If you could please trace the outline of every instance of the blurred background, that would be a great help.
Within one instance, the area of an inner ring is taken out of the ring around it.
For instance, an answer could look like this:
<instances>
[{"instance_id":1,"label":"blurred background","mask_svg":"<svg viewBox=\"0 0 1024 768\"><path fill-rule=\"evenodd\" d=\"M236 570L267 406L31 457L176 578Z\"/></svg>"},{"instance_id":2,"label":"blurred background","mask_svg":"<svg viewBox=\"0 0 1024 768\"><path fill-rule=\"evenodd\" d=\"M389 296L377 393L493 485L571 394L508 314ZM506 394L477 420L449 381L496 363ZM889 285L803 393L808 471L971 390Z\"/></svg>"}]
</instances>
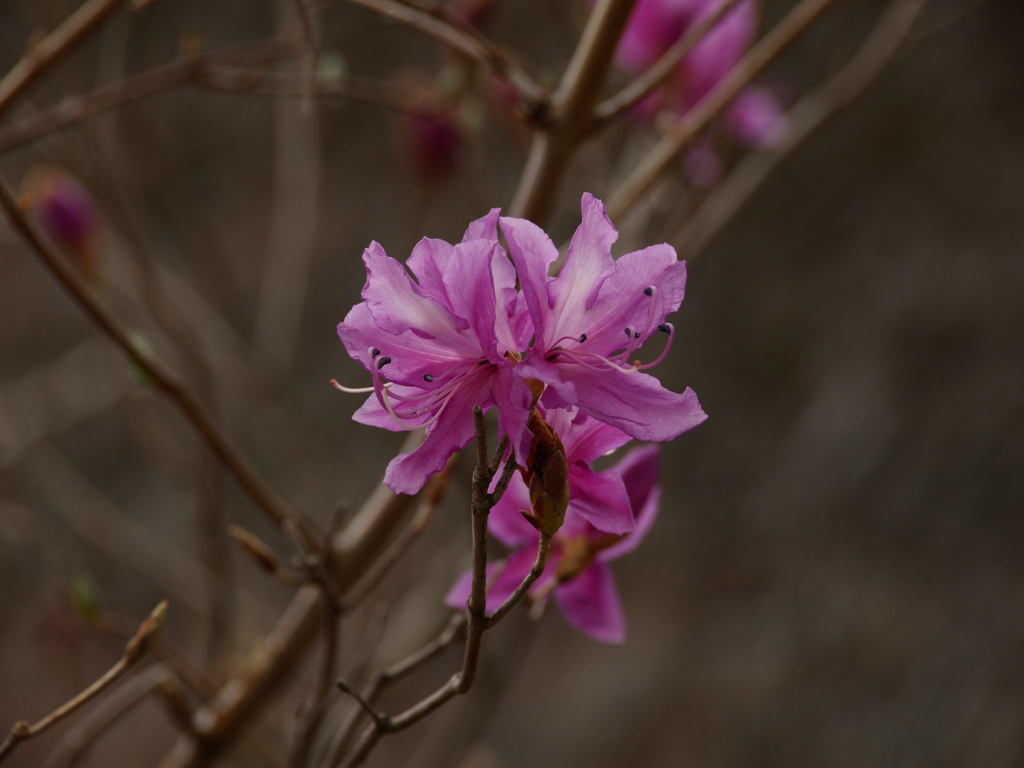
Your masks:
<instances>
[{"instance_id":1,"label":"blurred background","mask_svg":"<svg viewBox=\"0 0 1024 768\"><path fill-rule=\"evenodd\" d=\"M932 0L898 56L862 98L806 140L708 241L672 240L707 195L678 165L621 224L617 254L668 238L691 263L674 351L657 372L671 390L693 387L710 419L663 449L663 505L654 533L636 553L615 563L630 634L624 646L601 645L574 631L554 609L533 623L520 611L486 637L481 680L468 695L378 747L369 765L477 768L736 766L1024 766L1024 8L1005 0ZM350 99L283 97L185 83L3 152L0 175L41 208L49 194L68 195L80 223L64 250L139 339L180 369L271 484L325 530L337 509L354 509L372 491L403 438L350 421L362 397L335 392L328 381L363 387L368 377L345 353L334 332L364 284L361 250L373 239L401 261L423 235L457 241L468 221L510 201L525 157L529 133L499 85L482 75L465 87L463 70L434 41L341 2L317 16L321 70L391 83L412 113ZM5 221L0 238L0 726L40 717L86 686L120 657L124 633L165 596L171 603L165 637L208 683L221 682L287 605L293 591L258 570L224 533L227 522L242 524L287 555L290 546L208 455L188 425L85 317ZM290 4L158 0L140 11L116 14L5 116L6 124L182 55L268 37L289 20ZM440 599L469 561L469 458L421 539L341 627L339 668L392 662L438 632L448 618ZM515 50L541 83L556 83L587 16L586 2L504 1L482 23L488 37ZM787 105L843 65L884 5L843 1L759 80ZM557 244L572 235L583 190L607 198L657 136L650 125L627 119L582 147L547 228ZM281 766L321 650L315 644L299 673L221 758L222 765ZM93 743L82 764L156 766L176 739L172 721L148 699ZM37 31L53 29L77 3L6 0L0 5L0 65L11 67ZM460 663L454 648L381 699L394 712L440 684ZM42 765L75 720L20 746L8 766ZM765 28L793 4L769 0L761 17ZM273 65L294 82L301 61ZM744 161L738 149L724 159L726 170Z\"/></svg>"}]
</instances>

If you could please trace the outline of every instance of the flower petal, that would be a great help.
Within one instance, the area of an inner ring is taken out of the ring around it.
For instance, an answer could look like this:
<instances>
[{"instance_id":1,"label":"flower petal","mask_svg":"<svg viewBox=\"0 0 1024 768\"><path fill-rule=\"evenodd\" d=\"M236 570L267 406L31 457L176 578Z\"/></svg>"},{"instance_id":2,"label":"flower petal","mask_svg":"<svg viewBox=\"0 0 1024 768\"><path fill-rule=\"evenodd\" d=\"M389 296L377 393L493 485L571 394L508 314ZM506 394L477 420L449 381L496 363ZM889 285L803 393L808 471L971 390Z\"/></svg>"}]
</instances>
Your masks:
<instances>
[{"instance_id":1,"label":"flower petal","mask_svg":"<svg viewBox=\"0 0 1024 768\"><path fill-rule=\"evenodd\" d=\"M622 479L617 473L609 471L599 473L580 463L576 463L569 466L570 507L578 516L600 531L620 535L632 531L635 525L628 495Z\"/></svg>"},{"instance_id":2,"label":"flower petal","mask_svg":"<svg viewBox=\"0 0 1024 768\"><path fill-rule=\"evenodd\" d=\"M472 570L468 569L463 572L443 598L444 603L448 606L455 609L466 609L468 600L472 589ZM486 570L486 578L489 583L498 569L504 567L504 562L487 563Z\"/></svg>"},{"instance_id":3,"label":"flower petal","mask_svg":"<svg viewBox=\"0 0 1024 768\"><path fill-rule=\"evenodd\" d=\"M535 349L531 349L527 356L515 369L516 373L524 379L532 379L540 381L548 387L544 394L543 402L550 408L569 408L575 406L577 399L576 387L562 376L561 367L544 359Z\"/></svg>"},{"instance_id":4,"label":"flower petal","mask_svg":"<svg viewBox=\"0 0 1024 768\"><path fill-rule=\"evenodd\" d=\"M582 632L599 641L609 643L622 643L625 639L625 619L620 599L610 569L605 563L595 562L570 581L555 588L555 598L567 620Z\"/></svg>"},{"instance_id":5,"label":"flower petal","mask_svg":"<svg viewBox=\"0 0 1024 768\"><path fill-rule=\"evenodd\" d=\"M597 419L616 427L635 439L659 442L670 440L703 422L707 417L701 408L695 393L689 387L681 394L674 393L663 387L656 378L635 370L628 371L611 367L593 368L589 366L566 363L559 366L562 377L575 385L578 393L578 407Z\"/></svg>"},{"instance_id":6,"label":"flower petal","mask_svg":"<svg viewBox=\"0 0 1024 768\"><path fill-rule=\"evenodd\" d=\"M779 103L770 92L762 88L748 88L739 94L730 107L726 119L737 141L748 146L772 147L783 139L787 125L785 115Z\"/></svg>"},{"instance_id":7,"label":"flower petal","mask_svg":"<svg viewBox=\"0 0 1024 768\"><path fill-rule=\"evenodd\" d=\"M535 546L539 538L539 532L521 515L521 510L529 511L531 507L527 486L517 471L511 480L505 493L493 508L488 517L488 528L490 533L505 546L512 548L528 545Z\"/></svg>"},{"instance_id":8,"label":"flower petal","mask_svg":"<svg viewBox=\"0 0 1024 768\"><path fill-rule=\"evenodd\" d=\"M529 388L508 361L503 360L499 365L491 383L492 399L498 410L498 418L501 431L510 437L510 445L514 447L518 456L524 457L524 443L529 437L527 427L533 396Z\"/></svg>"},{"instance_id":9,"label":"flower petal","mask_svg":"<svg viewBox=\"0 0 1024 768\"><path fill-rule=\"evenodd\" d=\"M632 450L610 470L619 474L623 479L635 517L636 528L617 543L599 552L597 557L603 561L610 561L634 550L640 545L657 518L660 506L661 488L658 482L660 471L659 461L660 447L656 445L647 445Z\"/></svg>"},{"instance_id":10,"label":"flower petal","mask_svg":"<svg viewBox=\"0 0 1024 768\"><path fill-rule=\"evenodd\" d=\"M416 494L431 476L442 469L450 456L467 445L475 436L472 407L479 404L486 411L491 405L489 394L489 381L491 372L485 368L480 368L481 373L467 378L452 395L440 416L427 430L427 436L423 443L410 453L397 455L388 465L384 480L385 485L396 493Z\"/></svg>"},{"instance_id":11,"label":"flower petal","mask_svg":"<svg viewBox=\"0 0 1024 768\"><path fill-rule=\"evenodd\" d=\"M443 282L443 276L451 257L454 246L443 240L423 237L413 248L406 264L418 281L417 293L432 298L451 310L451 303L448 297L447 289Z\"/></svg>"},{"instance_id":12,"label":"flower petal","mask_svg":"<svg viewBox=\"0 0 1024 768\"><path fill-rule=\"evenodd\" d=\"M478 341L479 347L490 360L495 362L501 358L497 350L496 316L497 312L494 262L500 248L497 244L483 240L471 240L459 244L454 248L451 259L445 271L444 280L454 313L467 320L469 329Z\"/></svg>"},{"instance_id":13,"label":"flower petal","mask_svg":"<svg viewBox=\"0 0 1024 768\"><path fill-rule=\"evenodd\" d=\"M367 279L362 295L377 326L390 333L397 334L410 330L422 337L435 338L456 350L466 350L467 343L462 332L470 325L465 319L454 316L444 305L432 298L421 294L403 265L388 256L377 242L373 242L364 252L363 260L367 270Z\"/></svg>"},{"instance_id":14,"label":"flower petal","mask_svg":"<svg viewBox=\"0 0 1024 768\"><path fill-rule=\"evenodd\" d=\"M558 257L558 250L545 232L533 222L523 219L503 217L500 221L519 280L524 298L532 320L535 336L539 339L543 337L545 327L551 310L548 294L548 271L551 265Z\"/></svg>"},{"instance_id":15,"label":"flower petal","mask_svg":"<svg viewBox=\"0 0 1024 768\"><path fill-rule=\"evenodd\" d=\"M586 192L581 202L582 220L571 241L565 264L557 277L548 284L548 293L552 319L545 327L543 339L537 338L546 350L563 337L576 338L587 331L582 320L583 313L591 307L604 280L613 274L615 266L610 249L619 236L607 215L603 203Z\"/></svg>"},{"instance_id":16,"label":"flower petal","mask_svg":"<svg viewBox=\"0 0 1024 768\"><path fill-rule=\"evenodd\" d=\"M392 359L382 371L390 381L422 388L433 388L424 378L425 374L438 378L450 372L453 368L466 361L465 357L438 340L423 338L408 330L398 334L385 331L378 327L365 302L355 306L337 328L338 334L350 356L369 370L373 359L368 351L372 348L380 350L380 354Z\"/></svg>"},{"instance_id":17,"label":"flower petal","mask_svg":"<svg viewBox=\"0 0 1024 768\"><path fill-rule=\"evenodd\" d=\"M486 215L470 223L465 232L463 238L463 242L471 240L485 240L493 242L497 242L497 225L500 215L501 208L492 208Z\"/></svg>"},{"instance_id":18,"label":"flower petal","mask_svg":"<svg viewBox=\"0 0 1024 768\"><path fill-rule=\"evenodd\" d=\"M530 571L536 558L536 547L526 546L513 552L507 559L504 567L494 578L493 583L489 583L486 604L488 612L494 612L513 593ZM552 562L554 558L549 558L544 572L531 588L531 592L539 588L553 571Z\"/></svg>"},{"instance_id":19,"label":"flower petal","mask_svg":"<svg viewBox=\"0 0 1024 768\"><path fill-rule=\"evenodd\" d=\"M577 410L552 409L544 412L545 419L561 438L569 464L580 463L588 465L595 460L616 450L630 440L629 436L616 428L590 417L584 412Z\"/></svg>"}]
</instances>

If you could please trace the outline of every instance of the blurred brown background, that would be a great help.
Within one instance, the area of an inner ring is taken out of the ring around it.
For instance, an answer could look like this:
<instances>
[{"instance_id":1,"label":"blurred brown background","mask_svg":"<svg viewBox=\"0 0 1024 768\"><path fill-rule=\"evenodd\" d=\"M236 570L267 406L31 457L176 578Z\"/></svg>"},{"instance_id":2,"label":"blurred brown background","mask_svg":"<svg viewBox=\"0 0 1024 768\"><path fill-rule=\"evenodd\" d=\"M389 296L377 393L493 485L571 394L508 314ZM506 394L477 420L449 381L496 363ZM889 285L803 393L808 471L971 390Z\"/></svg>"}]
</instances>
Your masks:
<instances>
[{"instance_id":1,"label":"blurred brown background","mask_svg":"<svg viewBox=\"0 0 1024 768\"><path fill-rule=\"evenodd\" d=\"M676 346L659 375L672 390L692 385L711 418L664 449L664 503L655 532L636 554L615 563L631 636L622 647L602 646L573 631L553 609L534 627L520 614L485 639L485 671L478 687L438 715L383 743L369 765L534 768L582 766L909 766L1024 766L1024 28L1024 11L1016 2L935 0L904 51L864 98L806 143L692 262ZM401 260L422 235L458 239L467 221L510 199L524 155L523 139L480 101L479 128L452 178L427 184L410 170L397 114L331 98L306 120L297 100L214 92L185 86L133 104L0 158L0 173L14 185L40 161L68 169L95 194L102 212L99 291L128 323L179 367L188 362L144 312L133 270L147 262L191 327L213 372L211 392L229 431L279 490L325 528L340 501L359 505L402 439L349 421L360 397L336 393L326 382L365 385L365 373L346 356L333 328L357 299L364 277L359 253L374 238ZM291 595L225 542L211 546L197 515L204 458L194 434L164 400L132 379L127 366L5 225L0 240L0 726L45 714L114 662L122 642L81 624L68 596L74 584L93 583L106 609L139 619L163 596L172 601L166 636L216 677L269 625ZM277 23L272 4L160 0L141 12L118 16L34 90L18 116L172 58L184 37L214 46L267 36ZM392 661L444 625L441 596L468 561L468 462L463 462L448 499L420 542L374 594L391 607L378 659ZM322 42L352 73L414 82L413 70L435 73L444 57L433 42L342 4L321 16ZM488 34L524 53L535 73L558 77L585 15L584 3L528 1L501 3ZM581 152L550 230L557 243L572 233L583 189L606 197L650 136L635 128L616 128ZM855 46L878 5L847 1L766 78L800 92ZM173 730L151 701L96 743L91 765L154 766L172 743ZM308 673L261 720L225 765L282 765L282 745L310 683ZM34 29L54 27L75 4L6 1L0 8L0 64L10 67ZM287 552L287 546L231 481L225 481L223 513ZM456 650L383 700L392 710L428 691L458 664ZM655 215L653 225L623 229L622 250L666 238L673 218ZM61 737L57 729L19 748L9 766L39 765ZM359 645L373 600L342 624L342 666ZM202 562L219 566L231 600L212 603ZM678 179L660 194L663 207L677 199ZM776 19L788 4L774 1L765 13Z\"/></svg>"}]
</instances>

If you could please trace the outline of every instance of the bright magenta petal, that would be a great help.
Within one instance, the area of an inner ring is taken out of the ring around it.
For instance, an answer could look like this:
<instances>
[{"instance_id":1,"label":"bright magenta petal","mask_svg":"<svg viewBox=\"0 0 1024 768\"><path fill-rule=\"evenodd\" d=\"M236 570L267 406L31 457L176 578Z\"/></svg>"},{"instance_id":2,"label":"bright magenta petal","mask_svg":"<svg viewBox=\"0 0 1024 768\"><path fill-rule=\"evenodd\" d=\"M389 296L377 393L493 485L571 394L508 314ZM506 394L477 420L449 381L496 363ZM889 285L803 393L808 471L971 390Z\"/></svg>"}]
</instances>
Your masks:
<instances>
[{"instance_id":1,"label":"bright magenta petal","mask_svg":"<svg viewBox=\"0 0 1024 768\"><path fill-rule=\"evenodd\" d=\"M507 547L514 548L528 545L535 546L539 538L538 531L522 516L521 511L530 511L531 505L527 487L518 472L513 477L505 493L491 511L488 520L489 531L500 542Z\"/></svg>"},{"instance_id":2,"label":"bright magenta petal","mask_svg":"<svg viewBox=\"0 0 1024 768\"><path fill-rule=\"evenodd\" d=\"M627 492L621 477L615 472L595 472L587 466L577 463L569 467L570 506L577 515L595 528L606 533L619 534L629 533L635 526Z\"/></svg>"},{"instance_id":3,"label":"bright magenta petal","mask_svg":"<svg viewBox=\"0 0 1024 768\"><path fill-rule=\"evenodd\" d=\"M450 456L465 447L475 437L472 406L480 403L486 410L490 405L488 387L490 374L481 368L482 374L467 379L451 397L440 416L427 430L427 436L423 443L412 452L396 456L388 465L384 480L385 485L396 493L415 494L423 487L429 477L442 469Z\"/></svg>"},{"instance_id":4,"label":"bright magenta petal","mask_svg":"<svg viewBox=\"0 0 1024 768\"><path fill-rule=\"evenodd\" d=\"M463 237L463 242L471 240L487 240L493 242L497 242L497 225L500 215L500 208L493 208L485 216L471 222L468 226Z\"/></svg>"},{"instance_id":5,"label":"bright magenta petal","mask_svg":"<svg viewBox=\"0 0 1024 768\"><path fill-rule=\"evenodd\" d=\"M582 632L599 641L609 643L622 643L626 638L624 613L610 569L605 563L595 562L572 580L555 589L555 598L567 620Z\"/></svg>"},{"instance_id":6,"label":"bright magenta petal","mask_svg":"<svg viewBox=\"0 0 1024 768\"><path fill-rule=\"evenodd\" d=\"M707 419L693 390L688 388L681 394L674 393L663 387L657 379L639 371L627 371L606 366L594 367L575 364L566 364L559 367L563 377L575 384L578 394L578 407L594 417L619 429L635 439L658 442L669 441Z\"/></svg>"},{"instance_id":7,"label":"bright magenta petal","mask_svg":"<svg viewBox=\"0 0 1024 768\"><path fill-rule=\"evenodd\" d=\"M610 561L636 549L643 540L653 525L659 512L661 491L658 481L660 476L660 448L656 445L647 445L632 450L611 469L622 477L629 497L636 524L635 529L617 543L601 551L598 556L602 561Z\"/></svg>"}]
</instances>

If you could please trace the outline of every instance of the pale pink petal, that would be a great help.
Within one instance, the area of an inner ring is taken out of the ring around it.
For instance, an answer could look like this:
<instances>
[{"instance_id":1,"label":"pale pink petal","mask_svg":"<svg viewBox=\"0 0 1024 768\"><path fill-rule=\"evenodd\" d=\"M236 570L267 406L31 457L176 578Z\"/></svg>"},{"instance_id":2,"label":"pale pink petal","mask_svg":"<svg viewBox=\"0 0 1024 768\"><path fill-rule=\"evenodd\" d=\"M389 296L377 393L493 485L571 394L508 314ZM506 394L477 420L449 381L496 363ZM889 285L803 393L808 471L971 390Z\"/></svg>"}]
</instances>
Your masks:
<instances>
[{"instance_id":1,"label":"pale pink petal","mask_svg":"<svg viewBox=\"0 0 1024 768\"><path fill-rule=\"evenodd\" d=\"M489 359L496 362L500 357L497 349L496 318L497 308L495 286L494 262L496 257L505 258L497 244L483 240L471 240L456 245L444 276L444 280L454 313L469 322L469 330L477 343L473 346L483 350Z\"/></svg>"},{"instance_id":2,"label":"pale pink petal","mask_svg":"<svg viewBox=\"0 0 1024 768\"><path fill-rule=\"evenodd\" d=\"M713 88L745 54L751 43L757 22L757 11L754 2L750 0L739 5L709 31L687 56L682 63L686 88L686 99L689 104L695 104ZM716 11L726 0L713 0L704 4L702 15L710 15Z\"/></svg>"},{"instance_id":3,"label":"pale pink petal","mask_svg":"<svg viewBox=\"0 0 1024 768\"><path fill-rule=\"evenodd\" d=\"M605 356L626 346L629 338L624 332L628 328L641 335L636 346L641 345L655 333L668 315L678 310L684 297L687 272L685 263L678 260L675 250L669 244L661 244L626 254L615 261L613 273L604 281L591 308L580 314L582 325L577 329L587 334L587 342L578 344L580 348ZM569 348L577 345L566 343Z\"/></svg>"},{"instance_id":4,"label":"pale pink petal","mask_svg":"<svg viewBox=\"0 0 1024 768\"><path fill-rule=\"evenodd\" d=\"M414 247L406 263L418 282L417 293L432 298L451 310L451 304L443 278L444 273L451 258L453 246L444 240L423 237Z\"/></svg>"},{"instance_id":5,"label":"pale pink petal","mask_svg":"<svg viewBox=\"0 0 1024 768\"><path fill-rule=\"evenodd\" d=\"M466 609L468 600L472 590L472 569L467 569L460 576L443 598L445 605L455 609ZM491 582L495 573L504 566L504 561L493 563L488 563L485 570L487 582Z\"/></svg>"},{"instance_id":6,"label":"pale pink petal","mask_svg":"<svg viewBox=\"0 0 1024 768\"><path fill-rule=\"evenodd\" d=\"M471 240L485 240L493 242L497 242L497 225L500 215L500 208L493 208L485 216L471 222L468 226L463 237L463 242Z\"/></svg>"},{"instance_id":7,"label":"pale pink petal","mask_svg":"<svg viewBox=\"0 0 1024 768\"><path fill-rule=\"evenodd\" d=\"M621 477L616 472L603 472L599 473L580 463L574 463L569 466L570 506L577 515L595 528L606 533L623 534L632 531L635 526L628 496Z\"/></svg>"},{"instance_id":8,"label":"pale pink petal","mask_svg":"<svg viewBox=\"0 0 1024 768\"><path fill-rule=\"evenodd\" d=\"M527 356L515 369L516 373L524 379L533 379L544 383L549 388L545 391L543 401L549 408L569 408L575 405L578 398L575 386L563 377L559 366L544 359L540 351L535 348L530 350Z\"/></svg>"},{"instance_id":9,"label":"pale pink petal","mask_svg":"<svg viewBox=\"0 0 1024 768\"><path fill-rule=\"evenodd\" d=\"M625 639L625 619L620 599L609 566L600 562L595 562L570 581L555 588L555 598L567 620L582 632L599 641L609 643L622 643Z\"/></svg>"},{"instance_id":10,"label":"pale pink petal","mask_svg":"<svg viewBox=\"0 0 1024 768\"><path fill-rule=\"evenodd\" d=\"M513 552L506 560L505 566L488 586L487 603L487 612L493 612L510 596L521 583L530 571L536 558L536 546L527 546ZM539 589L554 573L554 557L549 557L544 572L531 588L531 593Z\"/></svg>"},{"instance_id":11,"label":"pale pink petal","mask_svg":"<svg viewBox=\"0 0 1024 768\"><path fill-rule=\"evenodd\" d=\"M367 270L367 280L362 292L363 297L376 325L386 332L397 334L410 330L422 338L435 338L454 349L471 353L471 348L462 331L470 326L465 319L457 317L438 301L420 294L403 265L386 255L380 245L374 242L365 250L363 259Z\"/></svg>"},{"instance_id":12,"label":"pale pink petal","mask_svg":"<svg viewBox=\"0 0 1024 768\"><path fill-rule=\"evenodd\" d=\"M359 409L353 414L353 420L364 425L382 428L392 431L406 431L407 427L399 424L380 402L376 394L371 394ZM415 419L402 419L408 424L416 426L421 425L430 418L430 414L426 413Z\"/></svg>"},{"instance_id":13,"label":"pale pink petal","mask_svg":"<svg viewBox=\"0 0 1024 768\"><path fill-rule=\"evenodd\" d=\"M619 236L606 214L604 204L586 192L581 203L582 220L571 241L565 263L557 278L548 284L549 303L552 308L551 319L545 326L543 339L537 339L547 350L564 337L576 340L585 331L582 315L591 308L604 281L613 274L615 265L610 249Z\"/></svg>"},{"instance_id":14,"label":"pale pink petal","mask_svg":"<svg viewBox=\"0 0 1024 768\"><path fill-rule=\"evenodd\" d=\"M550 266L558 257L558 251L546 233L539 227L528 220L506 217L501 218L501 227L508 243L510 253L518 275L524 300L531 316L535 335L538 339L542 338L551 310L548 294L548 273Z\"/></svg>"},{"instance_id":15,"label":"pale pink petal","mask_svg":"<svg viewBox=\"0 0 1024 768\"><path fill-rule=\"evenodd\" d=\"M529 434L526 429L533 397L532 393L527 385L514 369L510 362L503 360L498 366L491 382L491 393L492 399L498 410L498 418L502 433L509 436L511 445L520 457L525 456L524 449L529 440Z\"/></svg>"}]
</instances>

